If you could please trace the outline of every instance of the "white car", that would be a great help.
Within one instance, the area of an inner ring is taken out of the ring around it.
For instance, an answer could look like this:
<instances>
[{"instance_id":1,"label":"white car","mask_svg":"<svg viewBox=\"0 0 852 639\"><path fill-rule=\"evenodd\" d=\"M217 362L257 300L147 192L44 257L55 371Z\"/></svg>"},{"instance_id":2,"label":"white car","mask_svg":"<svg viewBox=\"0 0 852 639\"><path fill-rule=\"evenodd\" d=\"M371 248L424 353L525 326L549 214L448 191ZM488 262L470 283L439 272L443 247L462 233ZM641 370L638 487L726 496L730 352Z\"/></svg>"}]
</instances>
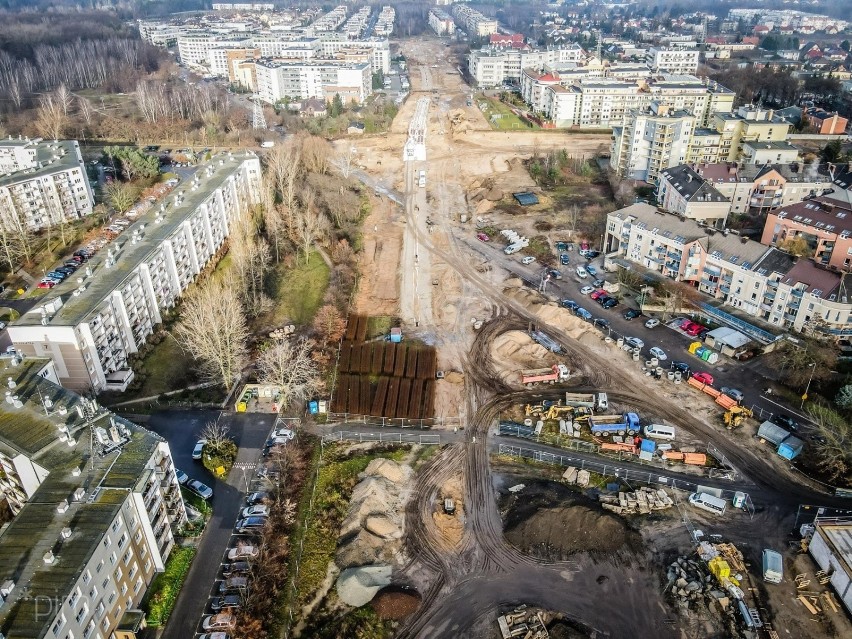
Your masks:
<instances>
[{"instance_id":1,"label":"white car","mask_svg":"<svg viewBox=\"0 0 852 639\"><path fill-rule=\"evenodd\" d=\"M633 348L638 348L640 349L644 347L644 342L640 339L636 337L625 337L624 342L628 345Z\"/></svg>"},{"instance_id":2,"label":"white car","mask_svg":"<svg viewBox=\"0 0 852 639\"><path fill-rule=\"evenodd\" d=\"M651 355L661 361L667 360L667 356L665 352L661 348L657 347L652 347L649 351Z\"/></svg>"},{"instance_id":3,"label":"white car","mask_svg":"<svg viewBox=\"0 0 852 639\"><path fill-rule=\"evenodd\" d=\"M647 320L645 323L645 327L650 329L654 328L660 324L660 323L659 319L654 318Z\"/></svg>"},{"instance_id":4,"label":"white car","mask_svg":"<svg viewBox=\"0 0 852 639\"><path fill-rule=\"evenodd\" d=\"M576 275L582 279L584 279L588 277L588 273L582 266L578 266L576 270Z\"/></svg>"},{"instance_id":5,"label":"white car","mask_svg":"<svg viewBox=\"0 0 852 639\"><path fill-rule=\"evenodd\" d=\"M526 256L522 258L521 263L525 265L528 265L534 262L535 262L536 258L532 256Z\"/></svg>"},{"instance_id":6,"label":"white car","mask_svg":"<svg viewBox=\"0 0 852 639\"><path fill-rule=\"evenodd\" d=\"M190 480L187 474L181 470L175 467L175 472L178 482L182 485L186 484Z\"/></svg>"},{"instance_id":7,"label":"white car","mask_svg":"<svg viewBox=\"0 0 852 639\"><path fill-rule=\"evenodd\" d=\"M202 457L203 449L208 440L204 439L199 439L196 444L193 450L192 455L192 460L200 460Z\"/></svg>"},{"instance_id":8,"label":"white car","mask_svg":"<svg viewBox=\"0 0 852 639\"><path fill-rule=\"evenodd\" d=\"M229 550L227 557L230 561L236 561L250 559L254 559L259 553L259 549L257 546L249 545L241 545L237 547Z\"/></svg>"},{"instance_id":9,"label":"white car","mask_svg":"<svg viewBox=\"0 0 852 639\"><path fill-rule=\"evenodd\" d=\"M594 287L590 286L585 286L580 289L580 293L584 295L588 295L592 293L596 290Z\"/></svg>"},{"instance_id":10,"label":"white car","mask_svg":"<svg viewBox=\"0 0 852 639\"><path fill-rule=\"evenodd\" d=\"M279 428L273 432L272 438L286 438L290 440L294 438L295 434L293 430L286 428Z\"/></svg>"},{"instance_id":11,"label":"white car","mask_svg":"<svg viewBox=\"0 0 852 639\"><path fill-rule=\"evenodd\" d=\"M256 516L269 516L269 506L264 504L265 505L255 505L244 508L241 512L241 518Z\"/></svg>"}]
</instances>

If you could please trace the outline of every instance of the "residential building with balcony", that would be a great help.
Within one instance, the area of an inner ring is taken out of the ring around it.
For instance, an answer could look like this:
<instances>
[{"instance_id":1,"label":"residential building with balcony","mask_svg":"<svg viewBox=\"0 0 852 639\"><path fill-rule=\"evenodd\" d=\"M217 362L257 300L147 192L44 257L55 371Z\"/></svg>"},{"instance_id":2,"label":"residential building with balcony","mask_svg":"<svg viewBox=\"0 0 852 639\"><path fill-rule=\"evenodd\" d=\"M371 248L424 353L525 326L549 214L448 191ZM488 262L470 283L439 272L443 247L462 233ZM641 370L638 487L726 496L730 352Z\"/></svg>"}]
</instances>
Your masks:
<instances>
[{"instance_id":1,"label":"residential building with balcony","mask_svg":"<svg viewBox=\"0 0 852 639\"><path fill-rule=\"evenodd\" d=\"M74 141L44 141L39 138L34 139L10 137L0 141L0 225L9 230L24 228L34 231L51 227L87 216L93 211L94 199L78 143Z\"/></svg>"},{"instance_id":2,"label":"residential building with balcony","mask_svg":"<svg viewBox=\"0 0 852 639\"><path fill-rule=\"evenodd\" d=\"M651 47L646 55L646 62L649 68L656 73L666 73L680 75L694 75L697 71L699 59L699 51L695 49L655 47Z\"/></svg>"},{"instance_id":3,"label":"residential building with balcony","mask_svg":"<svg viewBox=\"0 0 852 639\"><path fill-rule=\"evenodd\" d=\"M451 35L455 33L455 23L452 17L447 13L441 9L433 8L429 10L428 18L428 22L431 29L439 36Z\"/></svg>"},{"instance_id":4,"label":"residential building with balcony","mask_svg":"<svg viewBox=\"0 0 852 639\"><path fill-rule=\"evenodd\" d=\"M719 228L724 227L730 208L730 200L713 186L710 182L704 179L689 165L681 164L660 171L657 186L657 201L663 210Z\"/></svg>"},{"instance_id":5,"label":"residential building with balcony","mask_svg":"<svg viewBox=\"0 0 852 639\"><path fill-rule=\"evenodd\" d=\"M102 410L96 404L58 386L41 375L48 360L3 357L0 369L14 398L0 405L0 448L28 458L43 471L33 492L0 533L0 567L3 601L0 611L0 633L7 638L43 637L109 639L128 614L139 615L138 608L154 576L163 570L175 543L175 533L186 521L186 513L168 443L157 435Z\"/></svg>"},{"instance_id":6,"label":"residential building with balcony","mask_svg":"<svg viewBox=\"0 0 852 639\"><path fill-rule=\"evenodd\" d=\"M55 362L58 378L64 386L79 391L124 390L134 377L128 358L139 349L162 319L161 312L174 306L176 300L222 247L234 224L259 202L260 162L252 152L242 154L221 153L199 167L194 177L172 192L164 202L139 218L119 237L88 262L85 275L70 278L55 287L34 307L8 328L8 334L18 351L28 356L49 357Z\"/></svg>"},{"instance_id":7,"label":"residential building with balcony","mask_svg":"<svg viewBox=\"0 0 852 639\"><path fill-rule=\"evenodd\" d=\"M749 142L785 142L790 129L790 123L785 119L776 115L773 110L767 110L754 107L744 106L738 109L736 113L720 112L715 113L712 118L712 125L721 135L719 161L737 162L743 155L745 144Z\"/></svg>"},{"instance_id":8,"label":"residential building with balcony","mask_svg":"<svg viewBox=\"0 0 852 639\"><path fill-rule=\"evenodd\" d=\"M741 163L754 165L779 164L787 164L794 163L799 160L800 153L798 148L786 141L750 141L742 143L742 153L739 159Z\"/></svg>"},{"instance_id":9,"label":"residential building with balcony","mask_svg":"<svg viewBox=\"0 0 852 639\"><path fill-rule=\"evenodd\" d=\"M496 19L488 18L478 11L464 4L454 4L452 10L457 23L473 38L482 38L498 32L498 24Z\"/></svg>"},{"instance_id":10,"label":"residential building with balcony","mask_svg":"<svg viewBox=\"0 0 852 639\"><path fill-rule=\"evenodd\" d=\"M604 246L608 263L625 260L664 277L689 284L702 293L707 302L730 308L780 329L802 332L817 332L834 336L852 336L852 297L842 275L811 259L799 258L765 244L752 241L733 233L721 232L682 217L666 213L646 204L635 204L608 215Z\"/></svg>"},{"instance_id":11,"label":"residential building with balcony","mask_svg":"<svg viewBox=\"0 0 852 639\"><path fill-rule=\"evenodd\" d=\"M353 101L362 102L372 93L372 75L370 62L306 61L290 61L267 59L260 59L255 64L257 96L263 101L272 104L286 98L299 100L313 98L332 100L336 94L346 103Z\"/></svg>"},{"instance_id":12,"label":"residential building with balcony","mask_svg":"<svg viewBox=\"0 0 852 639\"><path fill-rule=\"evenodd\" d=\"M761 240L765 244L775 244L796 238L804 240L812 254L814 262L836 271L849 272L852 268L852 206L826 196L821 196L795 203L772 210L767 215Z\"/></svg>"}]
</instances>

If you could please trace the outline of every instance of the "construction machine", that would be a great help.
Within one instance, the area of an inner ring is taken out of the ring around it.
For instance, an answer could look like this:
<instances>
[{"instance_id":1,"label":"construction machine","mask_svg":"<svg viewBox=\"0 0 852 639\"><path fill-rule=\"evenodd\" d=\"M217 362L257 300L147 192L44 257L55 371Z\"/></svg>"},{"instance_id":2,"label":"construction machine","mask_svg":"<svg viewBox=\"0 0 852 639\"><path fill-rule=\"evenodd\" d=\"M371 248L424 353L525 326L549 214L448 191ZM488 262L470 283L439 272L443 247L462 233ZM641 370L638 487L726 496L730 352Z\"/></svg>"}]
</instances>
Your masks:
<instances>
[{"instance_id":1,"label":"construction machine","mask_svg":"<svg viewBox=\"0 0 852 639\"><path fill-rule=\"evenodd\" d=\"M723 414L723 421L729 430L741 426L744 419L753 417L753 411L743 406L734 405L729 408L730 409Z\"/></svg>"}]
</instances>

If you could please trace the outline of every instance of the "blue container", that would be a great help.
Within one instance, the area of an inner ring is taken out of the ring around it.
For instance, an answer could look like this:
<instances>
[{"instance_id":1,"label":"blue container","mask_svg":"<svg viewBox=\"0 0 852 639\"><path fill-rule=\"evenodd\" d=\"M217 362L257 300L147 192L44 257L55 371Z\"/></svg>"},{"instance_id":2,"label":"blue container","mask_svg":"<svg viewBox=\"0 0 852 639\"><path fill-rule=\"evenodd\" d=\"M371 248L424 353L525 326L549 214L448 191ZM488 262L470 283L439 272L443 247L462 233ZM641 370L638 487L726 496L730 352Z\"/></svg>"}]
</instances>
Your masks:
<instances>
[{"instance_id":1,"label":"blue container","mask_svg":"<svg viewBox=\"0 0 852 639\"><path fill-rule=\"evenodd\" d=\"M650 439L643 439L640 446L641 451L649 452L653 453L656 449L656 442Z\"/></svg>"},{"instance_id":2,"label":"blue container","mask_svg":"<svg viewBox=\"0 0 852 639\"><path fill-rule=\"evenodd\" d=\"M309 402L308 409L309 407L309 413L313 415L318 414L319 410L319 406L318 401L314 400Z\"/></svg>"}]
</instances>

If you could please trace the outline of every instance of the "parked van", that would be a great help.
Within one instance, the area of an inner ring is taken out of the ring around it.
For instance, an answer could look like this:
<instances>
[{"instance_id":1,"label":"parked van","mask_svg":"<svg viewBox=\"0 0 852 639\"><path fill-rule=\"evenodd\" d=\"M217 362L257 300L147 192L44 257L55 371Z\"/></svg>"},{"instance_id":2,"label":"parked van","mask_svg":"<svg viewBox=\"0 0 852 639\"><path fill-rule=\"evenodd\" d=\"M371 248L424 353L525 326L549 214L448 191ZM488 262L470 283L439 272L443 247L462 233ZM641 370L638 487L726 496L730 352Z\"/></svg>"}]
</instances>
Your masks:
<instances>
[{"instance_id":1,"label":"parked van","mask_svg":"<svg viewBox=\"0 0 852 639\"><path fill-rule=\"evenodd\" d=\"M645 425L644 430L646 437L657 439L671 440L675 439L675 427L659 424Z\"/></svg>"},{"instance_id":2,"label":"parked van","mask_svg":"<svg viewBox=\"0 0 852 639\"><path fill-rule=\"evenodd\" d=\"M693 505L718 515L724 515L726 508L726 501L706 493L692 493L689 498L689 503Z\"/></svg>"},{"instance_id":3,"label":"parked van","mask_svg":"<svg viewBox=\"0 0 852 639\"><path fill-rule=\"evenodd\" d=\"M576 270L577 275L582 279L584 279L588 277L588 273L582 266L578 266Z\"/></svg>"},{"instance_id":4,"label":"parked van","mask_svg":"<svg viewBox=\"0 0 852 639\"><path fill-rule=\"evenodd\" d=\"M782 557L778 552L768 549L763 549L763 580L769 583L780 583L783 579L783 562Z\"/></svg>"}]
</instances>

